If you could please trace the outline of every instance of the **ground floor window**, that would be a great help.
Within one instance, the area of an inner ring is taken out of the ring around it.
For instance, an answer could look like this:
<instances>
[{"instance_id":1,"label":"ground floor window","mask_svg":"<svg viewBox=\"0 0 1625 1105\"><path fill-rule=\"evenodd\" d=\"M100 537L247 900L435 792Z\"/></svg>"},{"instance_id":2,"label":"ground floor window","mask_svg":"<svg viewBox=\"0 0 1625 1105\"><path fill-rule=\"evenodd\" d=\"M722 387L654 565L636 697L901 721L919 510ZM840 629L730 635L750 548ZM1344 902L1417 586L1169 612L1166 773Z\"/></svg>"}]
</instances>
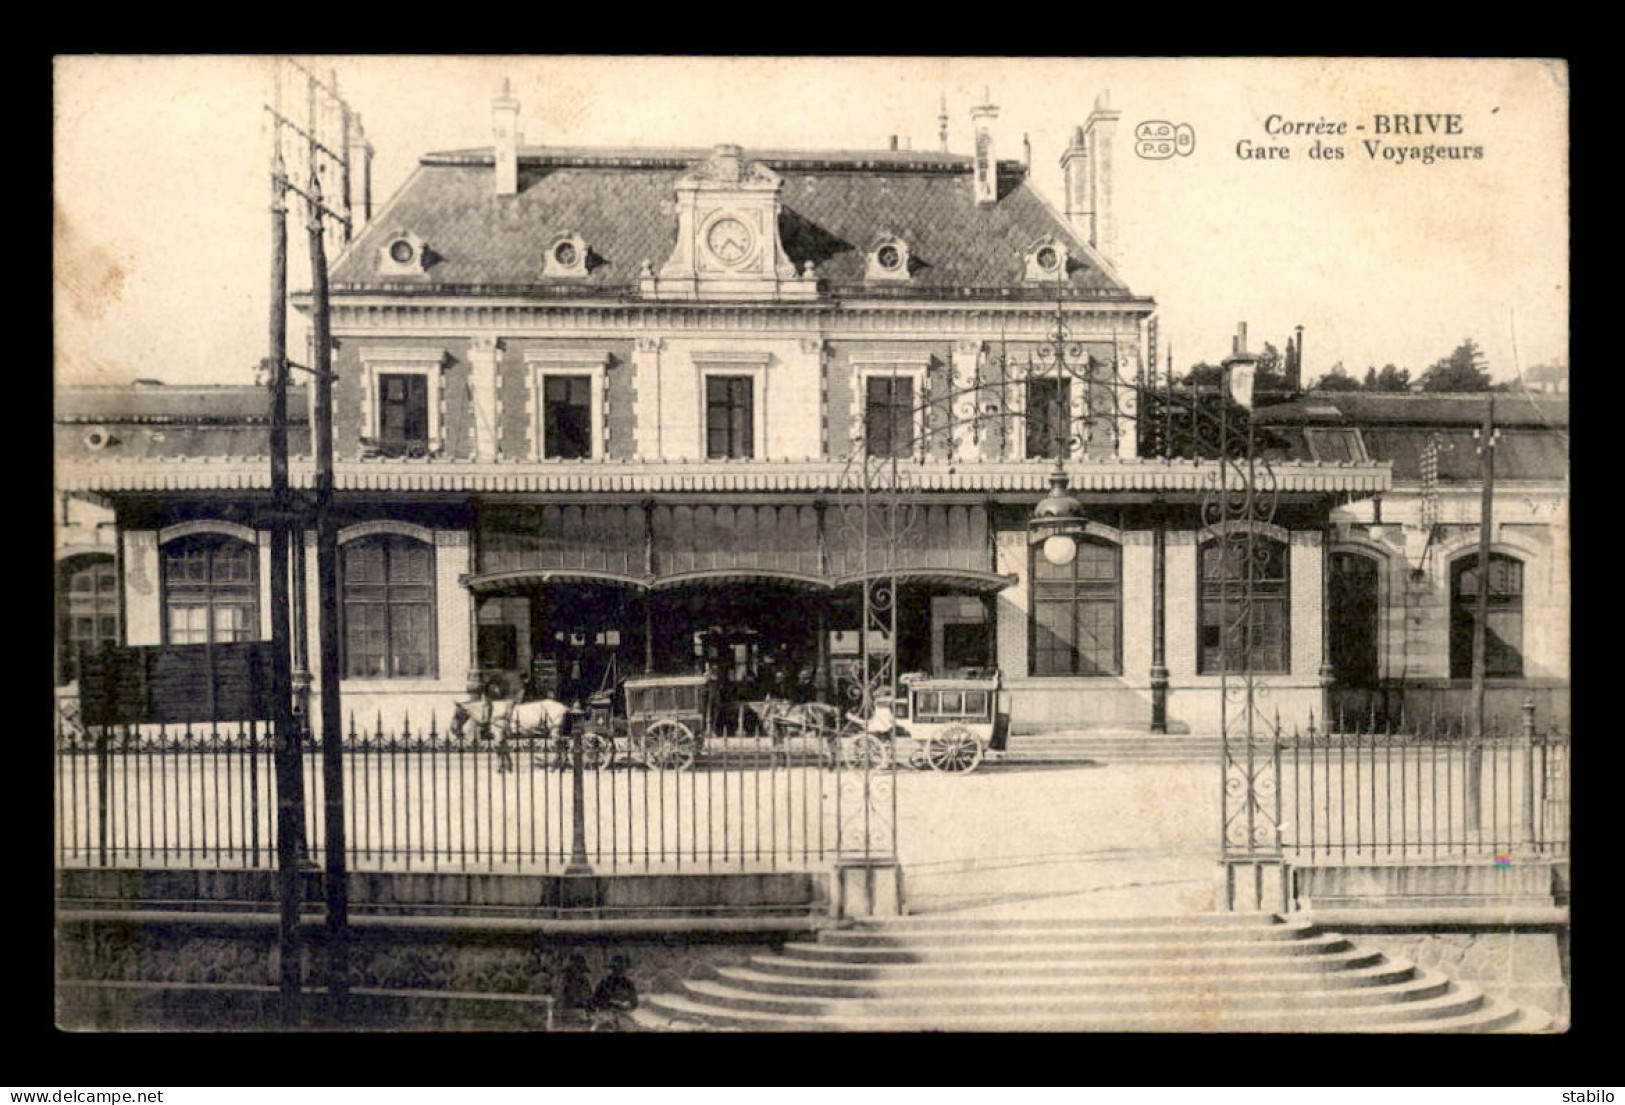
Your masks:
<instances>
[{"instance_id":1,"label":"ground floor window","mask_svg":"<svg viewBox=\"0 0 1625 1105\"><path fill-rule=\"evenodd\" d=\"M1110 675L1121 674L1121 552L1117 545L1086 537L1077 542L1077 554L1069 564L1057 566L1048 562L1036 549L1032 555L1031 674L1035 676Z\"/></svg>"},{"instance_id":2,"label":"ground floor window","mask_svg":"<svg viewBox=\"0 0 1625 1105\"><path fill-rule=\"evenodd\" d=\"M383 534L351 541L343 546L341 558L343 617L344 673L347 678L429 678L435 676L435 601L432 546L401 535Z\"/></svg>"},{"instance_id":3,"label":"ground floor window","mask_svg":"<svg viewBox=\"0 0 1625 1105\"><path fill-rule=\"evenodd\" d=\"M253 543L222 534L197 534L170 542L163 549L165 641L170 644L228 643L256 640L258 633L258 549Z\"/></svg>"},{"instance_id":4,"label":"ground floor window","mask_svg":"<svg viewBox=\"0 0 1625 1105\"><path fill-rule=\"evenodd\" d=\"M1285 543L1255 534L1238 533L1211 541L1201 546L1199 578L1200 629L1199 672L1206 675L1227 672L1282 673L1289 671L1289 549Z\"/></svg>"},{"instance_id":5,"label":"ground floor window","mask_svg":"<svg viewBox=\"0 0 1625 1105\"><path fill-rule=\"evenodd\" d=\"M58 683L65 683L77 678L78 658L83 650L95 651L105 646L119 644L118 605L118 580L115 562L111 555L95 555L74 558L65 562L59 570L58 593Z\"/></svg>"},{"instance_id":6,"label":"ground floor window","mask_svg":"<svg viewBox=\"0 0 1625 1105\"><path fill-rule=\"evenodd\" d=\"M1521 560L1495 552L1490 558L1488 600L1485 624L1485 673L1487 677L1521 678L1523 674L1523 618L1524 566ZM1475 554L1461 558L1452 565L1450 659L1450 678L1464 679L1473 677L1473 639L1478 616L1479 558Z\"/></svg>"}]
</instances>

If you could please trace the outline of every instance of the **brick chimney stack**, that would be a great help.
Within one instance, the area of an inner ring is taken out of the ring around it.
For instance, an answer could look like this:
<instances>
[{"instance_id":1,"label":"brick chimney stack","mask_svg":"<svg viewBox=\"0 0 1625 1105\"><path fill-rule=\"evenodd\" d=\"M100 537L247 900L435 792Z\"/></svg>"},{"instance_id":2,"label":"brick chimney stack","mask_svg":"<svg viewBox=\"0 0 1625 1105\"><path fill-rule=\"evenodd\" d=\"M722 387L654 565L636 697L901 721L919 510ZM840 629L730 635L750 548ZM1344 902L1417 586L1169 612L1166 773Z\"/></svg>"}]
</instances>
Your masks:
<instances>
[{"instance_id":1,"label":"brick chimney stack","mask_svg":"<svg viewBox=\"0 0 1625 1105\"><path fill-rule=\"evenodd\" d=\"M348 153L352 186L352 205L353 233L357 233L370 221L372 213L372 159L375 151L366 137L361 114L356 113L353 118L354 125L350 132Z\"/></svg>"},{"instance_id":2,"label":"brick chimney stack","mask_svg":"<svg viewBox=\"0 0 1625 1105\"><path fill-rule=\"evenodd\" d=\"M998 107L991 103L990 91L984 88L984 103L970 108L974 135L974 168L973 185L975 201L978 206L990 205L997 202L997 162L996 149L992 126L998 116Z\"/></svg>"},{"instance_id":3,"label":"brick chimney stack","mask_svg":"<svg viewBox=\"0 0 1625 1105\"><path fill-rule=\"evenodd\" d=\"M1113 152L1114 137L1120 113L1110 107L1108 90L1097 97L1094 108L1083 127L1083 137L1085 149L1089 221L1088 240L1106 260L1114 265L1118 263L1112 198Z\"/></svg>"},{"instance_id":4,"label":"brick chimney stack","mask_svg":"<svg viewBox=\"0 0 1625 1105\"><path fill-rule=\"evenodd\" d=\"M499 92L492 104L495 163L495 193L500 196L517 195L518 128L519 101L511 97L509 80L504 78Z\"/></svg>"},{"instance_id":5,"label":"brick chimney stack","mask_svg":"<svg viewBox=\"0 0 1625 1105\"><path fill-rule=\"evenodd\" d=\"M1060 160L1064 181L1064 217L1085 240L1092 240L1093 211L1089 195L1089 182L1087 174L1088 159L1083 126L1073 127L1069 143Z\"/></svg>"}]
</instances>

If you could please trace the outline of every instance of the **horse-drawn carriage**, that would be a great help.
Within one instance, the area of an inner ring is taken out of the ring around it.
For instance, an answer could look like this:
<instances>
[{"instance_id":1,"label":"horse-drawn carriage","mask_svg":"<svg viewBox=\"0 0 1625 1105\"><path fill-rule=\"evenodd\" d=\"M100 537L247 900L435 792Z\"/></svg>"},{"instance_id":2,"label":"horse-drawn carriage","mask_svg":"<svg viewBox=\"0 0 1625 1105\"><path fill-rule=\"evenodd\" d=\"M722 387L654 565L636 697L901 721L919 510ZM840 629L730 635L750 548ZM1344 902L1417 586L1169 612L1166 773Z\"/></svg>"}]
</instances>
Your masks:
<instances>
[{"instance_id":1,"label":"horse-drawn carriage","mask_svg":"<svg viewBox=\"0 0 1625 1105\"><path fill-rule=\"evenodd\" d=\"M1009 709L997 671L989 675L949 678L904 677L901 695L880 697L868 717L816 703L798 704L772 702L757 705L767 731L779 740L796 733L815 737L825 743L830 765L838 761L856 767L883 767L895 760L915 769L959 773L975 771L989 751L1004 751L1009 732Z\"/></svg>"},{"instance_id":2,"label":"horse-drawn carriage","mask_svg":"<svg viewBox=\"0 0 1625 1105\"><path fill-rule=\"evenodd\" d=\"M975 771L990 750L1004 750L1010 715L997 671L989 675L940 679L905 676L900 695L881 697L867 717L819 702L793 703L772 698L747 704L773 757L788 762L797 743L812 749L823 766L884 767L894 760L915 769L957 773ZM531 746L534 765L566 767L572 762L574 733L580 732L583 765L589 769L607 768L618 761L640 762L653 770L685 771L696 765L710 744L729 739L713 727L719 701L716 679L706 674L629 676L622 685L624 714L616 716L613 688L592 695L585 710L572 710L549 698L534 702L493 700L489 695L458 705L452 731L461 736L468 721L474 721L478 736L495 739L505 770L509 769L512 746Z\"/></svg>"}]
</instances>

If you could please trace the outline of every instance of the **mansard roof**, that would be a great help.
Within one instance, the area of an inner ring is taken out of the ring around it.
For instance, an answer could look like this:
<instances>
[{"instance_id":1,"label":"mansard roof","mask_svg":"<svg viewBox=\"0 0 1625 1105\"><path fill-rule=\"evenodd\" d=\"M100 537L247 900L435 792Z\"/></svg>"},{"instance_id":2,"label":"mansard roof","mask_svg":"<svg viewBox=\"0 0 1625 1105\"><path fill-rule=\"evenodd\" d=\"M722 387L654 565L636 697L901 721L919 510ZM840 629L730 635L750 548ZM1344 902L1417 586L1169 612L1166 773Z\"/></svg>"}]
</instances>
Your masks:
<instances>
[{"instance_id":1,"label":"mansard roof","mask_svg":"<svg viewBox=\"0 0 1625 1105\"><path fill-rule=\"evenodd\" d=\"M587 295L621 294L636 287L641 263L647 259L657 272L677 240L673 185L704 162L711 151L695 149L595 149L530 147L520 150L518 195L495 195L493 153L488 149L430 153L340 259L332 276L335 292L376 289L420 294L497 289ZM1000 161L998 202L978 207L972 192L973 161L968 156L926 151L744 151L745 160L760 162L782 177L780 232L787 253L799 268L810 260L830 292L852 297L912 298L983 296L1056 298L1057 286L1028 282L1024 255L1039 239L1054 236L1068 243L1072 256L1065 294L1077 297L1128 297L1129 289L1030 184L1024 165ZM908 242L914 274L907 282L881 287L865 283L867 251L882 233ZM423 275L389 278L378 273L379 250L401 232L419 237L432 257ZM543 277L543 258L557 234L579 233L590 251L588 276L569 279Z\"/></svg>"}]
</instances>

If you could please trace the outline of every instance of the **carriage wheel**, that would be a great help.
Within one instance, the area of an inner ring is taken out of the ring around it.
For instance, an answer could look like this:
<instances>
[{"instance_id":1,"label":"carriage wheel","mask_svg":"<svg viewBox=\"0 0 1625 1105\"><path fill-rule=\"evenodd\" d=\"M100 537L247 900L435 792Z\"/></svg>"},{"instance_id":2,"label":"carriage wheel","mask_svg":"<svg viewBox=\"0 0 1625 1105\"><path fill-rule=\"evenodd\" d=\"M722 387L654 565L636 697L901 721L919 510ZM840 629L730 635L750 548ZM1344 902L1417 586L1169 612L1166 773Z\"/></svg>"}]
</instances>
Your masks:
<instances>
[{"instance_id":1,"label":"carriage wheel","mask_svg":"<svg viewBox=\"0 0 1625 1105\"><path fill-rule=\"evenodd\" d=\"M906 758L907 766L914 770L920 771L932 769L932 765L928 753L929 749L927 745L918 741L911 741Z\"/></svg>"},{"instance_id":2,"label":"carriage wheel","mask_svg":"<svg viewBox=\"0 0 1625 1105\"><path fill-rule=\"evenodd\" d=\"M844 746L842 751L845 762L849 767L866 770L884 768L890 764L892 751L889 743L871 734L860 733L849 740Z\"/></svg>"},{"instance_id":3,"label":"carriage wheel","mask_svg":"<svg viewBox=\"0 0 1625 1105\"><path fill-rule=\"evenodd\" d=\"M975 770L982 760L984 752L983 744L967 727L955 725L930 738L926 751L926 757L934 770L955 773L968 773Z\"/></svg>"},{"instance_id":4,"label":"carriage wheel","mask_svg":"<svg viewBox=\"0 0 1625 1105\"><path fill-rule=\"evenodd\" d=\"M667 718L649 725L645 732L646 761L650 767L660 770L682 771L691 768L695 762L698 742L692 731L684 723Z\"/></svg>"}]
</instances>

